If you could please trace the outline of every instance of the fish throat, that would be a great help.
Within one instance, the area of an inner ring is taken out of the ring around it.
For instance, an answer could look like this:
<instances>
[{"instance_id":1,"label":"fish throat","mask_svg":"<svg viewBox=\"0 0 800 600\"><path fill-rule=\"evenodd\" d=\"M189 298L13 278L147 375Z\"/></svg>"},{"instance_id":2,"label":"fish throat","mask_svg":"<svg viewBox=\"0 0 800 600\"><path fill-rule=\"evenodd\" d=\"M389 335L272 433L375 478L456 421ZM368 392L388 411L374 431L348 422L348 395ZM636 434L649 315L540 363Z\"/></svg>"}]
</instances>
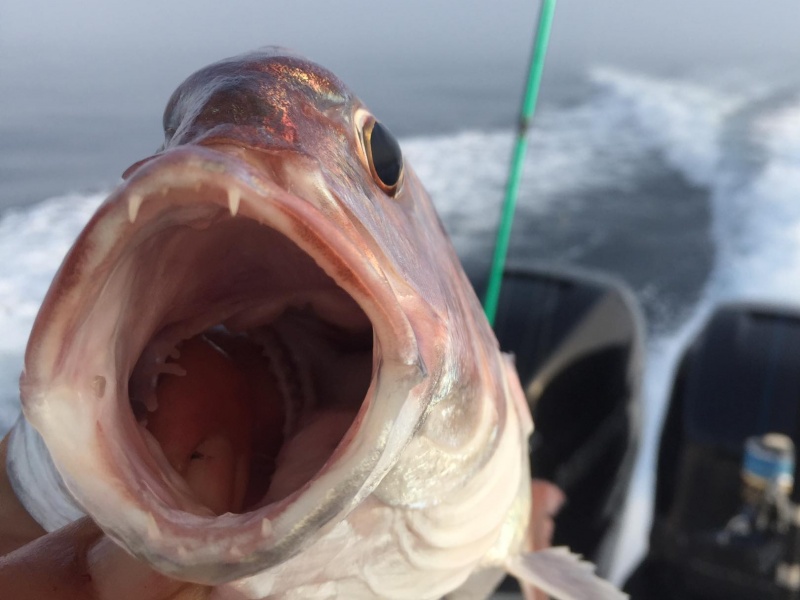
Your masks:
<instances>
[{"instance_id":1,"label":"fish throat","mask_svg":"<svg viewBox=\"0 0 800 600\"><path fill-rule=\"evenodd\" d=\"M371 323L359 305L301 248L280 231L230 204L231 189L164 187L156 195L128 198L130 226L126 241L115 254L112 266L101 262L106 278L95 282L98 291L93 308L74 334L84 348L98 350L109 333L116 373L116 409L136 453L135 459L156 479L175 492L181 509L200 514L245 513L283 500L302 488L328 462L361 408L373 376L373 333ZM97 375L94 392L105 397L109 382ZM140 204L136 216L130 212L131 202Z\"/></svg>"}]
</instances>

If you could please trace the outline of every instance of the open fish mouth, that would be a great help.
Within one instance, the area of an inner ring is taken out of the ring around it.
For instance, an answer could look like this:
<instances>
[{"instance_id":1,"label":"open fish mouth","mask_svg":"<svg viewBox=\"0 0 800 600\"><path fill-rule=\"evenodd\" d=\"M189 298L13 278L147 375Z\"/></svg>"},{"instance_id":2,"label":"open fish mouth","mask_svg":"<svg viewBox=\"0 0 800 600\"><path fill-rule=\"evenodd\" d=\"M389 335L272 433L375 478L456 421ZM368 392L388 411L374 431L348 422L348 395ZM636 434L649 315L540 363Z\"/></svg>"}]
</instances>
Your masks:
<instances>
[{"instance_id":1,"label":"open fish mouth","mask_svg":"<svg viewBox=\"0 0 800 600\"><path fill-rule=\"evenodd\" d=\"M325 190L296 181L287 185L285 164L259 157L259 165L220 149L192 146L167 151L142 165L115 191L84 230L62 267L34 327L22 382L25 416L40 431L67 486L82 507L116 540L163 571L184 579L215 584L257 572L302 550L329 520L348 511L375 488L417 423L418 414L398 418L423 373L413 331L383 271L343 222L323 213ZM309 189L319 197L305 199L286 190Z\"/></svg>"}]
</instances>

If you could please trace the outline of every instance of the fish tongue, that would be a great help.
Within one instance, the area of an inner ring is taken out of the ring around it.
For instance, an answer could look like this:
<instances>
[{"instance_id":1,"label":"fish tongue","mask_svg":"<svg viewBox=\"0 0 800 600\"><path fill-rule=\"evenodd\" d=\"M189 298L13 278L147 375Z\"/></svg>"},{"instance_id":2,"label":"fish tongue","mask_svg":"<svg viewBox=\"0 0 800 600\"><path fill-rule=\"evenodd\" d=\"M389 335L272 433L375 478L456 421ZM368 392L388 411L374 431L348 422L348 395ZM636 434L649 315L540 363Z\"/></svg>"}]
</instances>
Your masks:
<instances>
[{"instance_id":1,"label":"fish tongue","mask_svg":"<svg viewBox=\"0 0 800 600\"><path fill-rule=\"evenodd\" d=\"M178 368L174 373L161 375L156 391L159 407L147 417L147 428L159 443L169 463L184 478L199 502L218 514L238 511L262 497L269 486L270 467L279 451L282 439L283 411L277 387L256 345L219 333L212 336L198 335L178 345L179 357L173 361Z\"/></svg>"}]
</instances>

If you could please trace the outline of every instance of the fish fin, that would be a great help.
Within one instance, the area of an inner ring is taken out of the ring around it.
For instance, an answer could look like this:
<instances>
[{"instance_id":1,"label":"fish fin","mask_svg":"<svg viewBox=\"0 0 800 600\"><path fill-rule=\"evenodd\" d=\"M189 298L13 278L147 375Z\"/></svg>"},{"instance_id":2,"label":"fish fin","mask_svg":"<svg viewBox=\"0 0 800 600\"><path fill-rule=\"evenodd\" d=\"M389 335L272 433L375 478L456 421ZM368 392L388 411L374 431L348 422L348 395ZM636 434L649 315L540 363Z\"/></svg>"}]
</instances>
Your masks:
<instances>
[{"instance_id":1,"label":"fish fin","mask_svg":"<svg viewBox=\"0 0 800 600\"><path fill-rule=\"evenodd\" d=\"M510 557L506 563L507 570L519 580L524 590L529 585L540 589L558 600L623 600L629 597L616 589L613 585L594 574L594 565L584 560L578 555L572 553L564 546L526 553ZM530 593L526 593L526 597L532 597Z\"/></svg>"}]
</instances>

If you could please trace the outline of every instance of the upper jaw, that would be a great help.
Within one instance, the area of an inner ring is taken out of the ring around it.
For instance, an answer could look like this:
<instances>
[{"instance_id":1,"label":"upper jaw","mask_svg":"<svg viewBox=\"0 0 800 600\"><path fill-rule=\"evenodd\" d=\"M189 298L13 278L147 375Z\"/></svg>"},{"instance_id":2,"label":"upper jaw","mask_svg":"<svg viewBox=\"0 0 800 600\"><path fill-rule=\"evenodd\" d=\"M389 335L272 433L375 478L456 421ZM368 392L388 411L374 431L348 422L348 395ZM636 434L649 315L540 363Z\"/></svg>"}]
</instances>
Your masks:
<instances>
[{"instance_id":1,"label":"upper jaw","mask_svg":"<svg viewBox=\"0 0 800 600\"><path fill-rule=\"evenodd\" d=\"M301 198L291 194L257 165L217 150L192 145L167 151L137 168L109 198L84 230L59 271L34 325L21 384L24 414L43 437L71 493L107 533L163 571L184 579L213 584L238 578L276 564L311 542L325 523L352 510L380 482L416 428L424 410L422 386L426 372L412 327L380 265L364 258L369 241L355 239L320 210L327 197ZM139 434L127 401L127 383L139 353L144 350L161 317L149 310L144 296L136 306L128 306L128 321L104 309L112 279L127 275L120 262L132 246L147 244L148 237L185 219L209 231L220 220L247 219L278 231L305 253L357 303L370 322L375 337L372 382L355 421L329 462L308 484L284 500L244 514L212 516L195 504ZM121 327L129 339L119 340Z\"/></svg>"}]
</instances>

